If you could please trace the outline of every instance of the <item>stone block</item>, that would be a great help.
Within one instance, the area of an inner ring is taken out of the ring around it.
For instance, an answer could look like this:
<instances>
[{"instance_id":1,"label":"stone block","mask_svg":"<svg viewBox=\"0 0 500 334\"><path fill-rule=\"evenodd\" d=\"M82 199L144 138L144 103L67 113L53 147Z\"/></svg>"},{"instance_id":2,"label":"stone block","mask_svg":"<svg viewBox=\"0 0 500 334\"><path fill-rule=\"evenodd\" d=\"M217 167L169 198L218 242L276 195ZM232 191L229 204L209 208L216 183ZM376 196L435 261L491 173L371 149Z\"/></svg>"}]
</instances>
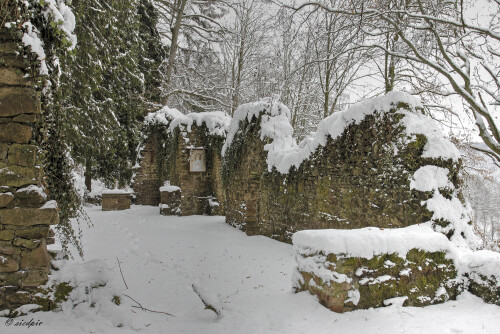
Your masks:
<instances>
[{"instance_id":1,"label":"stone block","mask_svg":"<svg viewBox=\"0 0 500 334\"><path fill-rule=\"evenodd\" d=\"M35 288L45 284L48 280L48 275L51 271L47 268L42 268L44 269L34 270L30 270L25 273L20 280L21 286L22 287L30 287Z\"/></svg>"},{"instance_id":2,"label":"stone block","mask_svg":"<svg viewBox=\"0 0 500 334\"><path fill-rule=\"evenodd\" d=\"M42 225L54 225L59 222L59 218L57 208L42 208L38 209L34 208L14 208L12 209L0 209L0 223L7 225L23 226Z\"/></svg>"},{"instance_id":3,"label":"stone block","mask_svg":"<svg viewBox=\"0 0 500 334\"><path fill-rule=\"evenodd\" d=\"M0 90L0 117L11 117L24 114L40 114L40 107L36 97L33 90L28 88L10 87L2 87Z\"/></svg>"},{"instance_id":4,"label":"stone block","mask_svg":"<svg viewBox=\"0 0 500 334\"><path fill-rule=\"evenodd\" d=\"M45 241L47 245L51 245L55 244L55 238L51 237L47 237L49 238L45 238Z\"/></svg>"},{"instance_id":5,"label":"stone block","mask_svg":"<svg viewBox=\"0 0 500 334\"><path fill-rule=\"evenodd\" d=\"M125 210L130 208L131 198L130 194L126 193L102 193L102 211L110 211Z\"/></svg>"},{"instance_id":6,"label":"stone block","mask_svg":"<svg viewBox=\"0 0 500 334\"><path fill-rule=\"evenodd\" d=\"M16 286L20 285L21 279L22 279L24 275L25 274L19 271L14 271L16 272L6 273L0 273L0 286Z\"/></svg>"},{"instance_id":7,"label":"stone block","mask_svg":"<svg viewBox=\"0 0 500 334\"><path fill-rule=\"evenodd\" d=\"M12 119L13 122L26 123L33 123L37 121L38 120L38 116L35 114L24 114L16 116Z\"/></svg>"},{"instance_id":8,"label":"stone block","mask_svg":"<svg viewBox=\"0 0 500 334\"><path fill-rule=\"evenodd\" d=\"M33 167L35 166L36 158L37 147L33 145L28 145L14 144L10 146L8 153L8 161L9 163L22 166Z\"/></svg>"},{"instance_id":9,"label":"stone block","mask_svg":"<svg viewBox=\"0 0 500 334\"><path fill-rule=\"evenodd\" d=\"M0 84L15 86L32 86L32 81L30 77L26 77L24 72L18 69L4 67L0 67Z\"/></svg>"},{"instance_id":10,"label":"stone block","mask_svg":"<svg viewBox=\"0 0 500 334\"><path fill-rule=\"evenodd\" d=\"M7 186L14 187L20 187L37 183L37 181L39 170L34 167L26 167L7 164L0 161L0 184Z\"/></svg>"},{"instance_id":11,"label":"stone block","mask_svg":"<svg viewBox=\"0 0 500 334\"><path fill-rule=\"evenodd\" d=\"M31 296L30 292L11 289L10 291L6 291L5 295L6 297L6 302L10 304L27 304L31 303Z\"/></svg>"},{"instance_id":12,"label":"stone block","mask_svg":"<svg viewBox=\"0 0 500 334\"><path fill-rule=\"evenodd\" d=\"M0 273L8 273L18 271L20 267L19 266L19 256L17 255L0 255Z\"/></svg>"},{"instance_id":13,"label":"stone block","mask_svg":"<svg viewBox=\"0 0 500 334\"><path fill-rule=\"evenodd\" d=\"M12 245L11 241L0 241L0 254L11 255L20 255L21 251L21 249Z\"/></svg>"},{"instance_id":14,"label":"stone block","mask_svg":"<svg viewBox=\"0 0 500 334\"><path fill-rule=\"evenodd\" d=\"M0 161L6 162L7 158L8 148L9 150L10 145L7 143L0 142Z\"/></svg>"},{"instance_id":15,"label":"stone block","mask_svg":"<svg viewBox=\"0 0 500 334\"><path fill-rule=\"evenodd\" d=\"M37 208L46 202L47 198L46 194L45 194L41 188L34 185L29 186L21 189L18 189L14 195L18 202L18 206L29 208Z\"/></svg>"},{"instance_id":16,"label":"stone block","mask_svg":"<svg viewBox=\"0 0 500 334\"><path fill-rule=\"evenodd\" d=\"M7 241L13 240L15 234L13 230L9 230L5 229L7 230L1 230L0 233L0 240Z\"/></svg>"},{"instance_id":17,"label":"stone block","mask_svg":"<svg viewBox=\"0 0 500 334\"><path fill-rule=\"evenodd\" d=\"M4 208L6 207L13 201L14 197L11 192L8 193L0 193L0 208Z\"/></svg>"},{"instance_id":18,"label":"stone block","mask_svg":"<svg viewBox=\"0 0 500 334\"><path fill-rule=\"evenodd\" d=\"M41 244L41 240L39 239L26 239L17 237L15 238L14 238L12 242L14 246L22 247L27 249L32 250L36 248Z\"/></svg>"},{"instance_id":19,"label":"stone block","mask_svg":"<svg viewBox=\"0 0 500 334\"><path fill-rule=\"evenodd\" d=\"M26 229L22 229L16 230L14 231L15 235L15 236L26 239L40 239L53 236L50 232L52 231L48 225L41 225L37 226L34 226Z\"/></svg>"},{"instance_id":20,"label":"stone block","mask_svg":"<svg viewBox=\"0 0 500 334\"><path fill-rule=\"evenodd\" d=\"M5 54L1 56L0 57L0 65L9 67L13 67L21 69L26 69L29 67L29 63L27 59L22 57L17 56L12 54Z\"/></svg>"},{"instance_id":21,"label":"stone block","mask_svg":"<svg viewBox=\"0 0 500 334\"><path fill-rule=\"evenodd\" d=\"M18 29L13 30L3 27L1 28L0 29L0 40L7 41L20 41L23 35L21 31L17 30Z\"/></svg>"},{"instance_id":22,"label":"stone block","mask_svg":"<svg viewBox=\"0 0 500 334\"><path fill-rule=\"evenodd\" d=\"M32 130L30 126L24 124L16 123L4 123L0 125L0 141L17 143L22 144L27 144L32 138Z\"/></svg>"},{"instance_id":23,"label":"stone block","mask_svg":"<svg viewBox=\"0 0 500 334\"><path fill-rule=\"evenodd\" d=\"M2 41L2 43L0 43L0 53L5 54L15 54L20 51L20 48L18 43L14 42L8 42Z\"/></svg>"},{"instance_id":24,"label":"stone block","mask_svg":"<svg viewBox=\"0 0 500 334\"><path fill-rule=\"evenodd\" d=\"M21 251L21 257L19 265L21 269L26 270L45 268L50 268L50 257L47 250L45 241L43 238L40 244L37 248L27 251Z\"/></svg>"}]
</instances>

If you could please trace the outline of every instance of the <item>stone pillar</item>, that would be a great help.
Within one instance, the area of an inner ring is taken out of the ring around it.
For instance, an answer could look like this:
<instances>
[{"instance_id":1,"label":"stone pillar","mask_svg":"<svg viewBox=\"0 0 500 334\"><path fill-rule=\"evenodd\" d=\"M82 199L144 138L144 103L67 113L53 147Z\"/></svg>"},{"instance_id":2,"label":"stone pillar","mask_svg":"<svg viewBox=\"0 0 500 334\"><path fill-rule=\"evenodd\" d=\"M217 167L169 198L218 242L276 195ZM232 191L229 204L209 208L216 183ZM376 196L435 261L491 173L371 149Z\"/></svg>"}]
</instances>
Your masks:
<instances>
[{"instance_id":1,"label":"stone pillar","mask_svg":"<svg viewBox=\"0 0 500 334\"><path fill-rule=\"evenodd\" d=\"M49 225L58 224L58 210L55 201L47 202L47 197L43 189L42 181L43 171L41 166L40 149L34 140L33 127L39 120L41 112L39 95L34 87L28 62L20 54L20 40L2 27L0 31L0 310L8 309L12 310L24 304L31 304L37 287L46 283L50 272L50 258L46 245L54 242L53 235Z\"/></svg>"}]
</instances>

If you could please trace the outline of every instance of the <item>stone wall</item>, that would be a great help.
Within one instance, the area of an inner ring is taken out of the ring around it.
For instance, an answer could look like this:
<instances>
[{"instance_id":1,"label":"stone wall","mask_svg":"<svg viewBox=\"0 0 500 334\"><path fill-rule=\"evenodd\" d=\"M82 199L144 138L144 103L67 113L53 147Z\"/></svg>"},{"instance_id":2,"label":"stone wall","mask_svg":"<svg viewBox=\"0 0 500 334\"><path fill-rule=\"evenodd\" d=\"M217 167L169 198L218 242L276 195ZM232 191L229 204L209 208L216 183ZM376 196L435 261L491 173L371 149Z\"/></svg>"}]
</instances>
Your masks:
<instances>
[{"instance_id":1,"label":"stone wall","mask_svg":"<svg viewBox=\"0 0 500 334\"><path fill-rule=\"evenodd\" d=\"M158 163L158 135L156 130L150 130L146 139L140 152L140 159L139 163L140 167L136 169L136 173L134 180L133 188L136 195L134 201L135 204L142 205L150 205L157 206L160 202L160 197L159 188L161 185L159 178Z\"/></svg>"},{"instance_id":2,"label":"stone wall","mask_svg":"<svg viewBox=\"0 0 500 334\"><path fill-rule=\"evenodd\" d=\"M458 174L460 165L458 160L426 157L423 153L429 141L424 135L409 135L402 121L403 113L419 113L407 104L395 102L388 110L371 110L354 122L347 124L336 139L328 135L325 142L312 151L310 155L297 166L292 165L287 173L282 173L268 163L274 153L268 152L266 148L272 146L276 140L262 135L264 118L271 118L270 106L264 108L253 117L244 117L239 123L238 129L226 150L223 173L226 193L226 219L229 224L240 227L250 235L260 234L289 242L293 232L306 229L351 229L372 226L388 228L403 227L431 220L434 214L421 203L432 197L434 193L418 191L410 187L411 177L420 167L430 165L444 168L449 172L447 176L455 192L445 189L438 190L449 198L457 195L460 184ZM306 141L303 146L312 145ZM440 221L444 226L448 223Z\"/></svg>"},{"instance_id":3,"label":"stone wall","mask_svg":"<svg viewBox=\"0 0 500 334\"><path fill-rule=\"evenodd\" d=\"M223 191L221 177L222 162L220 150L224 140L224 136L213 134L204 121L194 124L179 123L174 126L170 126L173 119L169 118L165 123L149 123L147 129L147 137L144 147L141 151L140 167L136 175L133 187L136 195L135 204L158 205L160 202L160 187L168 181L173 186L181 187L181 196L180 215L218 215L223 214L225 192ZM190 149L204 147L206 155L206 172L194 173L189 171Z\"/></svg>"},{"instance_id":4,"label":"stone wall","mask_svg":"<svg viewBox=\"0 0 500 334\"><path fill-rule=\"evenodd\" d=\"M2 27L0 31L0 309L14 309L20 305L32 303L37 287L47 282L50 271L50 258L46 245L54 242L53 235L49 225L58 224L58 211L55 202L46 202L47 197L43 190L43 172L41 166L41 152L35 140L35 130L41 116L40 98L33 84L32 70L26 60L20 55L20 40Z\"/></svg>"}]
</instances>

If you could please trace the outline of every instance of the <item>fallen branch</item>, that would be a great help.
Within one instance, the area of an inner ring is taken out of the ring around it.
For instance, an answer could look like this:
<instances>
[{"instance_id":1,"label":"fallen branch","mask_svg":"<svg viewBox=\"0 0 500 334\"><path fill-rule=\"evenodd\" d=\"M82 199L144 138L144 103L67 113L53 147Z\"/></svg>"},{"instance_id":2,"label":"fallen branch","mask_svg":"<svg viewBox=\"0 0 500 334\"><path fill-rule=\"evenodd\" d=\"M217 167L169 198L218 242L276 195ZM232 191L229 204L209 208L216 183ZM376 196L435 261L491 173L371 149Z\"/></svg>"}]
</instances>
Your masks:
<instances>
[{"instance_id":1,"label":"fallen branch","mask_svg":"<svg viewBox=\"0 0 500 334\"><path fill-rule=\"evenodd\" d=\"M126 287L127 290L128 288L128 286L125 280L121 267L118 257L116 257L118 264L121 275L124 283Z\"/></svg>"},{"instance_id":2,"label":"fallen branch","mask_svg":"<svg viewBox=\"0 0 500 334\"><path fill-rule=\"evenodd\" d=\"M136 300L128 295L124 294L122 295L126 297L127 297L136 303L138 306L133 305L130 307L134 308L141 309L141 310L150 312L154 313L158 313L168 315L174 317L176 317L175 316L167 312L159 311L152 310L144 307Z\"/></svg>"},{"instance_id":3,"label":"fallen branch","mask_svg":"<svg viewBox=\"0 0 500 334\"><path fill-rule=\"evenodd\" d=\"M201 294L199 290L196 286L195 284L192 284L193 291L196 293L204 305L206 310L207 309L212 311L220 318L221 316L221 310L218 309L208 302Z\"/></svg>"}]
</instances>

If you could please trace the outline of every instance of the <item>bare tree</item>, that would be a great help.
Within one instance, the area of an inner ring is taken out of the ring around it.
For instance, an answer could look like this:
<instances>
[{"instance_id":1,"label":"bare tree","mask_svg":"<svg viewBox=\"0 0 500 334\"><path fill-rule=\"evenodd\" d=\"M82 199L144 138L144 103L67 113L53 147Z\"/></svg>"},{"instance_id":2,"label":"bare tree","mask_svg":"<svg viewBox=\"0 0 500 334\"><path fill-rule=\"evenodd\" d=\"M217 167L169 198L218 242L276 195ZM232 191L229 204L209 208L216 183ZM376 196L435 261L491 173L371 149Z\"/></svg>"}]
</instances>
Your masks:
<instances>
[{"instance_id":1,"label":"bare tree","mask_svg":"<svg viewBox=\"0 0 500 334\"><path fill-rule=\"evenodd\" d=\"M372 36L395 35L405 46L404 52L391 49L375 38L365 40L363 47L382 50L389 56L404 60L415 67L419 64L432 71L445 81L448 90L442 88L432 93L447 95L456 95L463 99L468 111L473 116L477 129L487 148L475 147L487 154L500 166L500 131L496 119L500 102L500 81L498 77L500 69L500 54L497 50L500 42L500 1L484 1L484 5L492 7L487 25L474 22L464 15L467 6L474 5L472 1L463 0L447 1L412 0L398 8L384 8L371 4L367 6L364 1L351 1L349 7L331 7L312 2L303 4L295 10L311 6L323 9L329 12L363 19L360 23L365 33Z\"/></svg>"}]
</instances>

